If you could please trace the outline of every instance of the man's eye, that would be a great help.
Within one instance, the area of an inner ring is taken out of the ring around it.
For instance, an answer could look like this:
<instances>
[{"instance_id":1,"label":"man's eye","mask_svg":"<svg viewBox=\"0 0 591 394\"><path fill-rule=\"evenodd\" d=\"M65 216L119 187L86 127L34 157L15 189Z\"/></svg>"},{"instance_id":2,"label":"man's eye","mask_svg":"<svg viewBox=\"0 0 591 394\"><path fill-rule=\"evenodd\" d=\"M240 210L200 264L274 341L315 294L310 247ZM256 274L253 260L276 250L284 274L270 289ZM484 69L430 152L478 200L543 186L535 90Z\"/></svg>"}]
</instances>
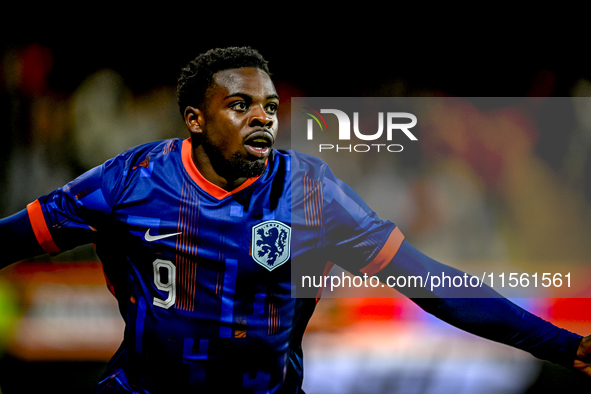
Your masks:
<instances>
[{"instance_id":1,"label":"man's eye","mask_svg":"<svg viewBox=\"0 0 591 394\"><path fill-rule=\"evenodd\" d=\"M274 103L269 103L266 107L266 112L271 114L275 114L276 113L278 109L278 105Z\"/></svg>"},{"instance_id":2,"label":"man's eye","mask_svg":"<svg viewBox=\"0 0 591 394\"><path fill-rule=\"evenodd\" d=\"M247 106L245 102L241 101L239 102L235 102L237 103L232 104L231 108L238 111L245 111L247 110Z\"/></svg>"}]
</instances>

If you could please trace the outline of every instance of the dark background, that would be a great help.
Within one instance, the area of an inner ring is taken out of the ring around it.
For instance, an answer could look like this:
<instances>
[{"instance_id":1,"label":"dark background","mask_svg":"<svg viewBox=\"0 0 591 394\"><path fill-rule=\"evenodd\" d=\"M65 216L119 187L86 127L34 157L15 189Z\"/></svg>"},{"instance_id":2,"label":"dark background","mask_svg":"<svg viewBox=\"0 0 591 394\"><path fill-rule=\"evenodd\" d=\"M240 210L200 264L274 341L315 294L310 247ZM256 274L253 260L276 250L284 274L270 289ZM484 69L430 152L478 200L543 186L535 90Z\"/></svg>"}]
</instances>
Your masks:
<instances>
[{"instance_id":1,"label":"dark background","mask_svg":"<svg viewBox=\"0 0 591 394\"><path fill-rule=\"evenodd\" d=\"M298 35L306 24L289 29L277 22L257 28L246 26L203 25L196 22L193 27L182 20L160 20L156 22L144 22L131 18L125 21L113 22L105 18L104 23L65 20L39 26L22 24L0 39L0 50L35 42L50 48L53 55L53 65L49 78L49 88L70 93L90 74L102 68L110 68L120 73L132 89L138 93L160 85L175 85L180 68L200 53L213 47L249 45L259 50L268 61L275 81L287 81L301 89L307 96L356 96L369 92L377 92L384 83L402 79L416 91L437 90L446 95L465 97L480 96L569 96L571 87L578 78L591 76L591 71L584 54L584 46L577 46L572 37L567 40L537 32L522 36L513 34L484 36L470 30L452 33L445 27L436 28L431 32L422 31L419 25L409 32L392 31L388 34L357 28L333 34L328 26L318 34ZM277 33L277 24L284 29Z\"/></svg>"}]
</instances>

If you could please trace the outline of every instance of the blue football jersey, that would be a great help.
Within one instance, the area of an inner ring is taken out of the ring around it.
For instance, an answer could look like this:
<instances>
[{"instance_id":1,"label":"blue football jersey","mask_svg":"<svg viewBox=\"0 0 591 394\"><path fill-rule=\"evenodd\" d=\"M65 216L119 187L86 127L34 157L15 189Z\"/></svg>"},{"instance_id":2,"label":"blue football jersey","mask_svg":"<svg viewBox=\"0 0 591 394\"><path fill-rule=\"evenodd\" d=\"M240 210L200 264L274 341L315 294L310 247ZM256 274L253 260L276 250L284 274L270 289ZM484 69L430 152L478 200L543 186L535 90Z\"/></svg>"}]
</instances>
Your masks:
<instances>
[{"instance_id":1,"label":"blue football jersey","mask_svg":"<svg viewBox=\"0 0 591 394\"><path fill-rule=\"evenodd\" d=\"M291 277L292 265L301 260L322 275L328 264L335 263L354 273L375 273L392 260L403 238L394 224L380 219L349 187L335 177L325 163L316 158L292 151L273 150L262 176L249 179L235 190L228 192L207 181L198 171L191 158L191 140L174 139L146 144L129 150L84 174L70 183L30 204L27 211L38 243L51 254L86 243L94 243L103 265L108 287L118 300L120 312L126 324L123 343L110 362L98 390L115 389L144 393L167 393L200 388L206 391L267 393L300 391L303 378L301 341L303 333L316 304L315 298L295 298Z\"/></svg>"}]
</instances>

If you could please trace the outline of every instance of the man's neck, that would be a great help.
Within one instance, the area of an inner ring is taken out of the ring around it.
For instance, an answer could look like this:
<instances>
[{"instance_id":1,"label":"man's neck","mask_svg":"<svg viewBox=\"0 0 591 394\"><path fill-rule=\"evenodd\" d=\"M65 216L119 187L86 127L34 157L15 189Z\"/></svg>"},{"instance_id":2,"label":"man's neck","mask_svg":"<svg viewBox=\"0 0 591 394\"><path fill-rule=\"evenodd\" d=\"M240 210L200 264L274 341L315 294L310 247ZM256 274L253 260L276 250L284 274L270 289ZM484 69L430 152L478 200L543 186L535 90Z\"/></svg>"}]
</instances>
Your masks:
<instances>
[{"instance_id":1,"label":"man's neck","mask_svg":"<svg viewBox=\"0 0 591 394\"><path fill-rule=\"evenodd\" d=\"M211 162L209 157L200 144L196 146L192 146L191 157L196 167L204 178L213 184L227 191L232 191L244 183L249 178L245 177L233 178L228 178L219 174L215 169Z\"/></svg>"}]
</instances>

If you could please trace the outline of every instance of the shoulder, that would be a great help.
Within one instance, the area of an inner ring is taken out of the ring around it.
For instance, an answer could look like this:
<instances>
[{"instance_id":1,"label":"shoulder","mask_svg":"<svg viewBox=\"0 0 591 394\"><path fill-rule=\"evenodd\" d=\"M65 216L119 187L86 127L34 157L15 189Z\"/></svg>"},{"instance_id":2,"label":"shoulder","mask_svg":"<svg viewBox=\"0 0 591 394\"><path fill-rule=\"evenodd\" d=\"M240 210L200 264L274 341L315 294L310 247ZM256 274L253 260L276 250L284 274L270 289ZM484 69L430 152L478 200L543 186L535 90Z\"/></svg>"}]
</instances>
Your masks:
<instances>
[{"instance_id":1,"label":"shoulder","mask_svg":"<svg viewBox=\"0 0 591 394\"><path fill-rule=\"evenodd\" d=\"M107 161L100 166L90 171L100 177L103 188L113 193L123 189L139 179L144 178L151 173L155 163L169 157L178 156L180 161L181 144L183 140L179 139L172 139L147 143L128 149L115 157ZM177 155L167 155L172 152L180 153Z\"/></svg>"},{"instance_id":2,"label":"shoulder","mask_svg":"<svg viewBox=\"0 0 591 394\"><path fill-rule=\"evenodd\" d=\"M284 163L284 165L288 166L291 173L292 179L304 178L304 177L319 181L323 179L327 175L332 176L332 172L328 164L321 159L314 156L293 150L275 150L274 161L277 162Z\"/></svg>"},{"instance_id":3,"label":"shoulder","mask_svg":"<svg viewBox=\"0 0 591 394\"><path fill-rule=\"evenodd\" d=\"M167 140L157 141L144 144L128 149L115 157L105 162L101 167L104 174L110 173L114 177L125 177L131 170L143 167L147 169L156 161L166 157L168 153L173 152L179 153L179 158L183 139L171 139Z\"/></svg>"},{"instance_id":4,"label":"shoulder","mask_svg":"<svg viewBox=\"0 0 591 394\"><path fill-rule=\"evenodd\" d=\"M125 162L129 165L136 165L149 158L154 159L161 157L171 152L178 152L180 153L183 140L179 139L168 139L170 140L165 140L146 143L129 149L109 161Z\"/></svg>"}]
</instances>

